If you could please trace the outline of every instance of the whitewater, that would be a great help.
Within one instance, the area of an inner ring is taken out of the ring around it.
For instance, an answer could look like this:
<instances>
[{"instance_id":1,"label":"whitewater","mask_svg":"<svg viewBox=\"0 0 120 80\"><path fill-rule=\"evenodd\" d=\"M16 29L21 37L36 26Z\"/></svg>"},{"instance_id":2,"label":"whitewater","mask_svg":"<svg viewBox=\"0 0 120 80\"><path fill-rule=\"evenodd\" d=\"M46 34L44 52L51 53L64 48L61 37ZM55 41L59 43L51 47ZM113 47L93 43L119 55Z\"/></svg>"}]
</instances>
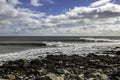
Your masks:
<instances>
[{"instance_id":1,"label":"whitewater","mask_svg":"<svg viewBox=\"0 0 120 80\"><path fill-rule=\"evenodd\" d=\"M39 56L46 57L48 55L58 55L62 54L69 55L77 54L78 55L85 56L90 53L94 53L98 55L102 55L103 51L107 50L111 50L116 47L119 47L120 46L120 42L116 41L111 41L111 40L107 42L104 40L106 42L96 42L98 41L94 42L58 42L60 41L52 42L43 42L47 44L47 46L45 47L29 48L31 49L22 50L17 52L11 52L3 54L0 54L0 61L2 65L2 62L7 61L12 61L22 59L30 60L36 58L41 57ZM118 50L120 50L119 48Z\"/></svg>"}]
</instances>

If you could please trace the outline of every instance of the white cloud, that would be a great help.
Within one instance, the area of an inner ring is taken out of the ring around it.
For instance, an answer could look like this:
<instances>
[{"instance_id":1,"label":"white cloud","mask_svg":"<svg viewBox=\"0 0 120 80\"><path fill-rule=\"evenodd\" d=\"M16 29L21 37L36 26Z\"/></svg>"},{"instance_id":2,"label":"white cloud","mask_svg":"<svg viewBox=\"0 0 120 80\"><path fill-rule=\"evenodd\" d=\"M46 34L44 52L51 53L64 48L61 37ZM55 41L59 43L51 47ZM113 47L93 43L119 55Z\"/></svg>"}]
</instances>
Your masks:
<instances>
[{"instance_id":1,"label":"white cloud","mask_svg":"<svg viewBox=\"0 0 120 80\"><path fill-rule=\"evenodd\" d=\"M5 1L7 0L0 0L0 4L1 2L2 4L7 2Z\"/></svg>"},{"instance_id":2,"label":"white cloud","mask_svg":"<svg viewBox=\"0 0 120 80\"><path fill-rule=\"evenodd\" d=\"M13 5L22 4L19 0L8 0L9 3Z\"/></svg>"},{"instance_id":3,"label":"white cloud","mask_svg":"<svg viewBox=\"0 0 120 80\"><path fill-rule=\"evenodd\" d=\"M96 7L107 4L108 2L109 4L111 0L99 0L95 2L91 4L90 3L90 7Z\"/></svg>"},{"instance_id":4,"label":"white cloud","mask_svg":"<svg viewBox=\"0 0 120 80\"><path fill-rule=\"evenodd\" d=\"M40 20L36 20L36 18L40 18L45 15L44 13L40 12L38 13L37 11L37 13L33 11L29 10L31 9L19 8L14 8L16 7L12 4L8 4L10 3L5 0L0 0L0 27L1 31L0 32L4 32L6 31L7 33L14 32L19 32L17 31L21 32L20 31L22 32L23 29L26 29L31 27L32 28L39 27L41 23L41 22ZM36 27L33 27L34 26Z\"/></svg>"},{"instance_id":5,"label":"white cloud","mask_svg":"<svg viewBox=\"0 0 120 80\"><path fill-rule=\"evenodd\" d=\"M103 5L96 7L90 7L92 6L84 7L75 7L75 8L70 10L64 14L57 15L55 16L51 15L47 17L44 21L45 21L45 24L43 24L45 27L50 28L52 27L52 31L56 32L57 33L64 33L68 35L69 34L73 35L77 34L82 35L104 35L102 34L111 35L120 35L120 29L118 29L118 28L120 24L120 20L117 18L120 18L120 5L116 4L114 4L109 2L104 5ZM103 4L103 3L104 2L100 3ZM97 1L100 2L102 1ZM96 1L95 3L97 3Z\"/></svg>"},{"instance_id":6,"label":"white cloud","mask_svg":"<svg viewBox=\"0 0 120 80\"><path fill-rule=\"evenodd\" d=\"M42 2L41 4L39 0L31 0L31 5L36 6L34 7L43 6Z\"/></svg>"},{"instance_id":7,"label":"white cloud","mask_svg":"<svg viewBox=\"0 0 120 80\"><path fill-rule=\"evenodd\" d=\"M92 5L92 7L90 6L75 7L72 9L71 9L63 14L57 15L50 15L45 18L41 18L45 15L45 13L39 12L40 13L29 10L31 9L21 8L15 8L15 6L5 1L7 0L0 0L0 33L15 33L30 35L41 35L39 34L46 35L85 35L113 35L120 35L120 5L113 3L112 4L110 0L100 1L90 4ZM94 4L97 3L100 2L99 4ZM102 5L103 4L105 5Z\"/></svg>"}]
</instances>

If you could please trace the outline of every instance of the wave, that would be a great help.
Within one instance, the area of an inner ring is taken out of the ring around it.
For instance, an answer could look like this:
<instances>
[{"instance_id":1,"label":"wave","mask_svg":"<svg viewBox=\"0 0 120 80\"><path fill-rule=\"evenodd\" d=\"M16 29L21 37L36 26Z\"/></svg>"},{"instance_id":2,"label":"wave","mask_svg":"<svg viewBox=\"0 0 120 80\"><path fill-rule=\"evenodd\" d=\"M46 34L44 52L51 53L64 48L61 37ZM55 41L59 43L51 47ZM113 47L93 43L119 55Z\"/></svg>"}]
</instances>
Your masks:
<instances>
[{"instance_id":1,"label":"wave","mask_svg":"<svg viewBox=\"0 0 120 80\"><path fill-rule=\"evenodd\" d=\"M80 38L80 41L83 42L120 42L119 40L115 40L102 38Z\"/></svg>"},{"instance_id":2,"label":"wave","mask_svg":"<svg viewBox=\"0 0 120 80\"><path fill-rule=\"evenodd\" d=\"M42 42L0 42L0 45L28 45L31 46L29 45L42 46L46 46L46 44Z\"/></svg>"},{"instance_id":3,"label":"wave","mask_svg":"<svg viewBox=\"0 0 120 80\"><path fill-rule=\"evenodd\" d=\"M45 42L47 46L56 47L67 47L71 45L64 42L59 41L57 42Z\"/></svg>"},{"instance_id":4,"label":"wave","mask_svg":"<svg viewBox=\"0 0 120 80\"><path fill-rule=\"evenodd\" d=\"M54 43L55 44L60 44L60 45L62 44L64 46L68 46L69 44L69 47L59 47L61 46L57 47L44 47L32 49L29 49L18 52L2 54L0 56L0 64L1 66L3 62L6 61L12 61L22 59L30 60L36 58L38 58L40 56L45 57L50 54L55 55L63 54L70 55L74 54L81 55L86 55L90 53L94 53L99 54L99 53L103 54L101 53L106 50L110 50L117 46L120 46L120 42L119 44L117 43L70 43L66 42L68 43L62 42L64 43L59 42L58 43ZM50 42L49 41L49 45L51 43L51 45L54 44Z\"/></svg>"},{"instance_id":5,"label":"wave","mask_svg":"<svg viewBox=\"0 0 120 80\"><path fill-rule=\"evenodd\" d=\"M107 43L105 42L110 43L118 43L119 42L120 44L120 40L107 39L101 38L81 38L77 39L77 41L72 40L74 41L69 41L68 39L68 42L60 41L51 41L53 42L46 41L42 43L44 43L48 46L53 47L64 47L75 46L79 44L80 43L84 43L82 44L89 42L87 43L92 43L96 42L94 43L99 42L97 43L101 42L100 43L102 42L105 43L103 42Z\"/></svg>"}]
</instances>

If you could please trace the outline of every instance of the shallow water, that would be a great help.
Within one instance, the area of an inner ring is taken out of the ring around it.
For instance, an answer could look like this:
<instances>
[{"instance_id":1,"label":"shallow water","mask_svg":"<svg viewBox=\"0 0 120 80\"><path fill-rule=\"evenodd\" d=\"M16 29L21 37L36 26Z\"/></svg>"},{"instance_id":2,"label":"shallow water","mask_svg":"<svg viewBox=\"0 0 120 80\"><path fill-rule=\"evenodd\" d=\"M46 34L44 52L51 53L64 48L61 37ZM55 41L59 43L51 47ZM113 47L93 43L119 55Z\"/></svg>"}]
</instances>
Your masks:
<instances>
[{"instance_id":1,"label":"shallow water","mask_svg":"<svg viewBox=\"0 0 120 80\"><path fill-rule=\"evenodd\" d=\"M25 37L16 37L12 36L14 37L9 36L11 37L0 37L0 43L8 43L8 44L12 42L17 43L30 43L37 42L38 44L42 42L46 43L48 45L45 47L36 46L30 45L32 46L24 45L0 45L0 62L3 61L13 60L20 59L33 59L39 57L37 56L41 56L45 57L46 55L53 54L53 55L62 54L72 55L73 54L84 55L84 56L90 53L93 53L101 55L103 51L108 50L112 50L114 47L119 46L120 46L120 37L111 36L107 37L106 36L102 37L84 37L77 36L72 37L68 36L58 37L60 36L54 37L37 37L33 36ZM119 48L118 50L120 50Z\"/></svg>"},{"instance_id":2,"label":"shallow water","mask_svg":"<svg viewBox=\"0 0 120 80\"><path fill-rule=\"evenodd\" d=\"M84 56L90 53L102 54L102 52L106 50L110 50L117 46L120 46L120 43L118 42L91 42L87 43L89 42L84 43L78 42L45 42L47 45L47 47L30 46L24 46L20 45L22 46L18 45L20 46L15 45L15 46L10 45L8 46L9 45L5 46L0 46L0 61L7 61L11 60L24 59L29 59L27 60L37 58L38 56L42 56L45 57L47 55L51 54L55 55L62 54L72 55L73 54L84 55Z\"/></svg>"}]
</instances>

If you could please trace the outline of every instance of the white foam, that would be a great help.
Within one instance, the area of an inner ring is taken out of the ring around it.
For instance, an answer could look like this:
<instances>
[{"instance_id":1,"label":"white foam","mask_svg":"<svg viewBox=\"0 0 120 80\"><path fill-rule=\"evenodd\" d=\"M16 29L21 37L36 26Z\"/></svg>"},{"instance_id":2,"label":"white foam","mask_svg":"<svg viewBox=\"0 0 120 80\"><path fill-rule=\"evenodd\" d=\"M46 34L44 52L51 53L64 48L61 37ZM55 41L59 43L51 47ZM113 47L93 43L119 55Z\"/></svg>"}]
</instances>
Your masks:
<instances>
[{"instance_id":1,"label":"white foam","mask_svg":"<svg viewBox=\"0 0 120 80\"><path fill-rule=\"evenodd\" d=\"M80 38L80 39L89 41L98 42L120 42L120 40L115 40L102 38Z\"/></svg>"},{"instance_id":2,"label":"white foam","mask_svg":"<svg viewBox=\"0 0 120 80\"><path fill-rule=\"evenodd\" d=\"M65 54L70 55L74 54L83 55L83 54L85 55L89 53L102 52L102 51L110 49L116 46L120 46L120 43L79 43L75 42L77 43L71 43L73 42L69 43L65 42L62 43L62 41L60 45L63 44L64 46L50 47L44 47L36 49L31 49L18 52L5 54L1 54L0 57L0 62L3 61L15 60L22 59L28 59L26 60L37 58L38 56L42 56L44 57L49 54L54 54L52 55L57 54ZM50 42L52 43L50 44L58 44L56 43ZM67 45L68 45L70 46L65 46Z\"/></svg>"}]
</instances>

